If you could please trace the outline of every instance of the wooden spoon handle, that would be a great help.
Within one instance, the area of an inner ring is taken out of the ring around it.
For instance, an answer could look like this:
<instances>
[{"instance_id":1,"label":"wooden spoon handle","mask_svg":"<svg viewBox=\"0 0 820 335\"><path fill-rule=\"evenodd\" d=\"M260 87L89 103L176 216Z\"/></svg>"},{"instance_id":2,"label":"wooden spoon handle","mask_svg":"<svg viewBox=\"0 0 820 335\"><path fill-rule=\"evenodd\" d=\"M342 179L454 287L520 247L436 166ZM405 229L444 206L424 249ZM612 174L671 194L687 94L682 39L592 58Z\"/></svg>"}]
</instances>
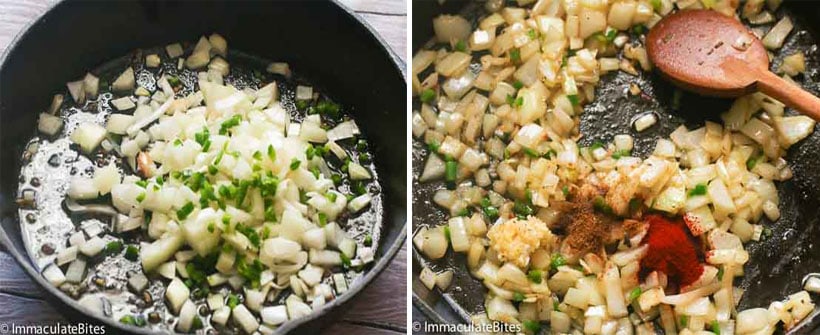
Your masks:
<instances>
[{"instance_id":1,"label":"wooden spoon handle","mask_svg":"<svg viewBox=\"0 0 820 335\"><path fill-rule=\"evenodd\" d=\"M820 122L820 99L798 86L789 82L769 71L760 71L760 76L758 77L757 86L758 90L780 101L788 106L796 109L803 114Z\"/></svg>"}]
</instances>

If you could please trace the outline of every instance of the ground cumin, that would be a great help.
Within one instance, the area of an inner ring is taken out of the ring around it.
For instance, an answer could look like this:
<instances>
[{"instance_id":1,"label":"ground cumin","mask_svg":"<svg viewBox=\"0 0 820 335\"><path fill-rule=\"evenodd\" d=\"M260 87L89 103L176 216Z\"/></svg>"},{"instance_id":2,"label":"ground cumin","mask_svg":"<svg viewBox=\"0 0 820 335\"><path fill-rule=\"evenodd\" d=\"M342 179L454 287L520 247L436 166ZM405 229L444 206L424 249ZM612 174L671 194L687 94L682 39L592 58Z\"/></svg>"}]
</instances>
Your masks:
<instances>
[{"instance_id":1,"label":"ground cumin","mask_svg":"<svg viewBox=\"0 0 820 335\"><path fill-rule=\"evenodd\" d=\"M572 208L572 212L566 213L571 216L570 221L566 227L566 234L565 241L572 249L581 253L592 252L596 252L601 249L604 241L609 234L610 225L598 214L594 212L591 204L587 201L581 202L574 202Z\"/></svg>"}]
</instances>

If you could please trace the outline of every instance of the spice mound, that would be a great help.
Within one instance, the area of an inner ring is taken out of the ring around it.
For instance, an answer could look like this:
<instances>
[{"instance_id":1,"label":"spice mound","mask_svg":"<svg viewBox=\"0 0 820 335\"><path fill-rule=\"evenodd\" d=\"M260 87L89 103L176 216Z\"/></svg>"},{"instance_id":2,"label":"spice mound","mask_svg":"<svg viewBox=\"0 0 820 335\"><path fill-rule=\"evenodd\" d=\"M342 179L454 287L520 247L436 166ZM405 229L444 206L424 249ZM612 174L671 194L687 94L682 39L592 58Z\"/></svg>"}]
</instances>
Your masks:
<instances>
[{"instance_id":1,"label":"spice mound","mask_svg":"<svg viewBox=\"0 0 820 335\"><path fill-rule=\"evenodd\" d=\"M678 283L680 287L684 287L698 280L704 270L697 253L697 250L681 224L677 224L659 215L650 215L645 218L650 227L643 242L648 244L649 249L646 255L640 262L641 268L644 272L659 271L667 275L672 282Z\"/></svg>"}]
</instances>

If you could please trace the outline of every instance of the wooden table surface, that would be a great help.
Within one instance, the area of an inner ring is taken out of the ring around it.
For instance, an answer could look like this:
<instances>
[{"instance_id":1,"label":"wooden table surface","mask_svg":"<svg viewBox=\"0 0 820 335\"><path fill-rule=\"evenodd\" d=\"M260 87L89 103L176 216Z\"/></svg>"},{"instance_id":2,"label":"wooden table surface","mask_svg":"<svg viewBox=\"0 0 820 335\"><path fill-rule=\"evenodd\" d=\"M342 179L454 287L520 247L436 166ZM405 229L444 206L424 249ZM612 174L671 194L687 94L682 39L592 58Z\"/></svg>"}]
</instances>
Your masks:
<instances>
[{"instance_id":1,"label":"wooden table surface","mask_svg":"<svg viewBox=\"0 0 820 335\"><path fill-rule=\"evenodd\" d=\"M329 334L402 334L406 332L407 313L406 284L406 248L403 248L384 272L345 306L346 310L335 324L328 326L324 333ZM9 254L0 247L0 323L52 324L58 322L68 321L44 299L44 293L36 284L32 282ZM406 28L407 16L405 0L340 0L353 9L375 28L401 58L406 61ZM17 33L46 10L55 0L0 0L0 54L5 49Z\"/></svg>"}]
</instances>

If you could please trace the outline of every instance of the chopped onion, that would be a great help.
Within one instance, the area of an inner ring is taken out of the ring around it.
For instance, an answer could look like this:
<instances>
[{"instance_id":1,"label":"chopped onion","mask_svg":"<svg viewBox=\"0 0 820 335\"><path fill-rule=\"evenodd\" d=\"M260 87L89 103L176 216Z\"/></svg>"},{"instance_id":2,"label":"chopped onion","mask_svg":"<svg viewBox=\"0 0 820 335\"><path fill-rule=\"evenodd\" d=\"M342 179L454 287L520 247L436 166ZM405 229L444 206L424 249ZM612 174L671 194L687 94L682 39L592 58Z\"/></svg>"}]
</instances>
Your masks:
<instances>
[{"instance_id":1,"label":"chopped onion","mask_svg":"<svg viewBox=\"0 0 820 335\"><path fill-rule=\"evenodd\" d=\"M84 80L77 80L79 81L70 82L66 84L70 94L75 102L81 104L85 101L85 97L86 93L84 90Z\"/></svg>"},{"instance_id":2,"label":"chopped onion","mask_svg":"<svg viewBox=\"0 0 820 335\"><path fill-rule=\"evenodd\" d=\"M184 51L180 43L176 43L168 45L165 48L167 54L168 54L169 58L176 58L183 55Z\"/></svg>"},{"instance_id":3,"label":"chopped onion","mask_svg":"<svg viewBox=\"0 0 820 335\"><path fill-rule=\"evenodd\" d=\"M633 125L636 131L641 132L649 128L654 125L657 121L657 117L654 113L650 112L643 115L639 117L634 121Z\"/></svg>"},{"instance_id":4,"label":"chopped onion","mask_svg":"<svg viewBox=\"0 0 820 335\"><path fill-rule=\"evenodd\" d=\"M146 56L145 61L145 65L150 68L155 68L159 66L161 62L161 61L160 57L156 54L151 54Z\"/></svg>"},{"instance_id":5,"label":"chopped onion","mask_svg":"<svg viewBox=\"0 0 820 335\"><path fill-rule=\"evenodd\" d=\"M82 259L77 259L71 262L66 272L65 277L65 282L71 283L78 284L83 281L86 271L86 261Z\"/></svg>"},{"instance_id":6,"label":"chopped onion","mask_svg":"<svg viewBox=\"0 0 820 335\"><path fill-rule=\"evenodd\" d=\"M351 162L348 167L348 171L349 175L352 180L368 180L372 178L370 172L365 168L359 164Z\"/></svg>"},{"instance_id":7,"label":"chopped onion","mask_svg":"<svg viewBox=\"0 0 820 335\"><path fill-rule=\"evenodd\" d=\"M448 15L441 15L433 19L433 28L438 42L443 43L449 43L453 41L467 41L468 38L471 32L471 25L467 20L460 16L454 15Z\"/></svg>"},{"instance_id":8,"label":"chopped onion","mask_svg":"<svg viewBox=\"0 0 820 335\"><path fill-rule=\"evenodd\" d=\"M800 115L796 116L789 116L776 119L775 124L778 133L781 137L782 144L787 148L810 135L814 130L816 121L807 116Z\"/></svg>"},{"instance_id":9,"label":"chopped onion","mask_svg":"<svg viewBox=\"0 0 820 335\"><path fill-rule=\"evenodd\" d=\"M53 136L57 134L61 131L63 126L63 122L62 118L49 114L45 113L41 113L39 117L38 124L38 131L48 136Z\"/></svg>"},{"instance_id":10,"label":"chopped onion","mask_svg":"<svg viewBox=\"0 0 820 335\"><path fill-rule=\"evenodd\" d=\"M353 137L360 134L360 131L356 124L353 120L349 120L341 123L332 129L327 131L327 139L331 141L336 141Z\"/></svg>"},{"instance_id":11,"label":"chopped onion","mask_svg":"<svg viewBox=\"0 0 820 335\"><path fill-rule=\"evenodd\" d=\"M120 74L112 84L112 89L119 92L130 91L134 89L135 85L135 74L133 68L128 67L124 72Z\"/></svg>"},{"instance_id":12,"label":"chopped onion","mask_svg":"<svg viewBox=\"0 0 820 335\"><path fill-rule=\"evenodd\" d=\"M67 264L77 259L78 248L77 244L63 249L58 252L54 263L58 266L63 266L61 265Z\"/></svg>"},{"instance_id":13,"label":"chopped onion","mask_svg":"<svg viewBox=\"0 0 820 335\"><path fill-rule=\"evenodd\" d=\"M99 78L90 73L87 73L83 80L83 89L87 97L91 98L95 98L98 96L99 88Z\"/></svg>"},{"instance_id":14,"label":"chopped onion","mask_svg":"<svg viewBox=\"0 0 820 335\"><path fill-rule=\"evenodd\" d=\"M466 70L472 58L471 56L465 53L459 52L453 52L446 56L436 64L436 71L441 75L447 77L451 77L456 75L461 74L462 71Z\"/></svg>"},{"instance_id":15,"label":"chopped onion","mask_svg":"<svg viewBox=\"0 0 820 335\"><path fill-rule=\"evenodd\" d=\"M42 273L44 277L48 282L57 287L61 285L66 281L66 277L61 270L57 265L51 264L46 267Z\"/></svg>"},{"instance_id":16,"label":"chopped onion","mask_svg":"<svg viewBox=\"0 0 820 335\"><path fill-rule=\"evenodd\" d=\"M120 97L122 98L115 99L110 102L117 110L122 111L128 110L132 108L135 108L136 106L132 100L128 97Z\"/></svg>"},{"instance_id":17,"label":"chopped onion","mask_svg":"<svg viewBox=\"0 0 820 335\"><path fill-rule=\"evenodd\" d=\"M295 319L303 317L309 315L312 311L310 306L304 303L298 296L294 295L290 295L285 302L290 319ZM248 333L252 333L249 330Z\"/></svg>"},{"instance_id":18,"label":"chopped onion","mask_svg":"<svg viewBox=\"0 0 820 335\"><path fill-rule=\"evenodd\" d=\"M438 155L434 153L430 153L426 162L422 173L418 180L421 182L426 182L439 179L443 177L445 173L445 163Z\"/></svg>"},{"instance_id":19,"label":"chopped onion","mask_svg":"<svg viewBox=\"0 0 820 335\"><path fill-rule=\"evenodd\" d=\"M260 314L262 321L266 324L275 326L280 325L288 320L287 308L283 305L279 305L277 306L270 306L262 308Z\"/></svg>"},{"instance_id":20,"label":"chopped onion","mask_svg":"<svg viewBox=\"0 0 820 335\"><path fill-rule=\"evenodd\" d=\"M95 236L84 243L80 248L80 252L89 257L93 257L100 253L106 246L106 242L99 237Z\"/></svg>"},{"instance_id":21,"label":"chopped onion","mask_svg":"<svg viewBox=\"0 0 820 335\"><path fill-rule=\"evenodd\" d=\"M447 250L448 246L448 242L445 236L443 229L438 228L434 229L428 229L425 233L423 237L424 239L422 252L430 259L438 259L443 257Z\"/></svg>"},{"instance_id":22,"label":"chopped onion","mask_svg":"<svg viewBox=\"0 0 820 335\"><path fill-rule=\"evenodd\" d=\"M251 334L259 328L259 324L254 315L243 305L239 305L232 310L232 315L233 319L246 333ZM296 296L292 295L290 296L296 298Z\"/></svg>"},{"instance_id":23,"label":"chopped onion","mask_svg":"<svg viewBox=\"0 0 820 335\"><path fill-rule=\"evenodd\" d=\"M351 212L356 213L369 205L371 201L371 196L367 194L363 194L351 200L348 204L348 208Z\"/></svg>"},{"instance_id":24,"label":"chopped onion","mask_svg":"<svg viewBox=\"0 0 820 335\"><path fill-rule=\"evenodd\" d=\"M763 45L768 49L776 49L780 48L783 44L786 38L793 28L793 25L791 20L788 16L784 16L766 35L762 40Z\"/></svg>"},{"instance_id":25,"label":"chopped onion","mask_svg":"<svg viewBox=\"0 0 820 335\"><path fill-rule=\"evenodd\" d=\"M288 63L282 62L274 62L269 64L267 68L266 67L267 72L275 74L281 75L287 78L290 78L292 74Z\"/></svg>"}]
</instances>

